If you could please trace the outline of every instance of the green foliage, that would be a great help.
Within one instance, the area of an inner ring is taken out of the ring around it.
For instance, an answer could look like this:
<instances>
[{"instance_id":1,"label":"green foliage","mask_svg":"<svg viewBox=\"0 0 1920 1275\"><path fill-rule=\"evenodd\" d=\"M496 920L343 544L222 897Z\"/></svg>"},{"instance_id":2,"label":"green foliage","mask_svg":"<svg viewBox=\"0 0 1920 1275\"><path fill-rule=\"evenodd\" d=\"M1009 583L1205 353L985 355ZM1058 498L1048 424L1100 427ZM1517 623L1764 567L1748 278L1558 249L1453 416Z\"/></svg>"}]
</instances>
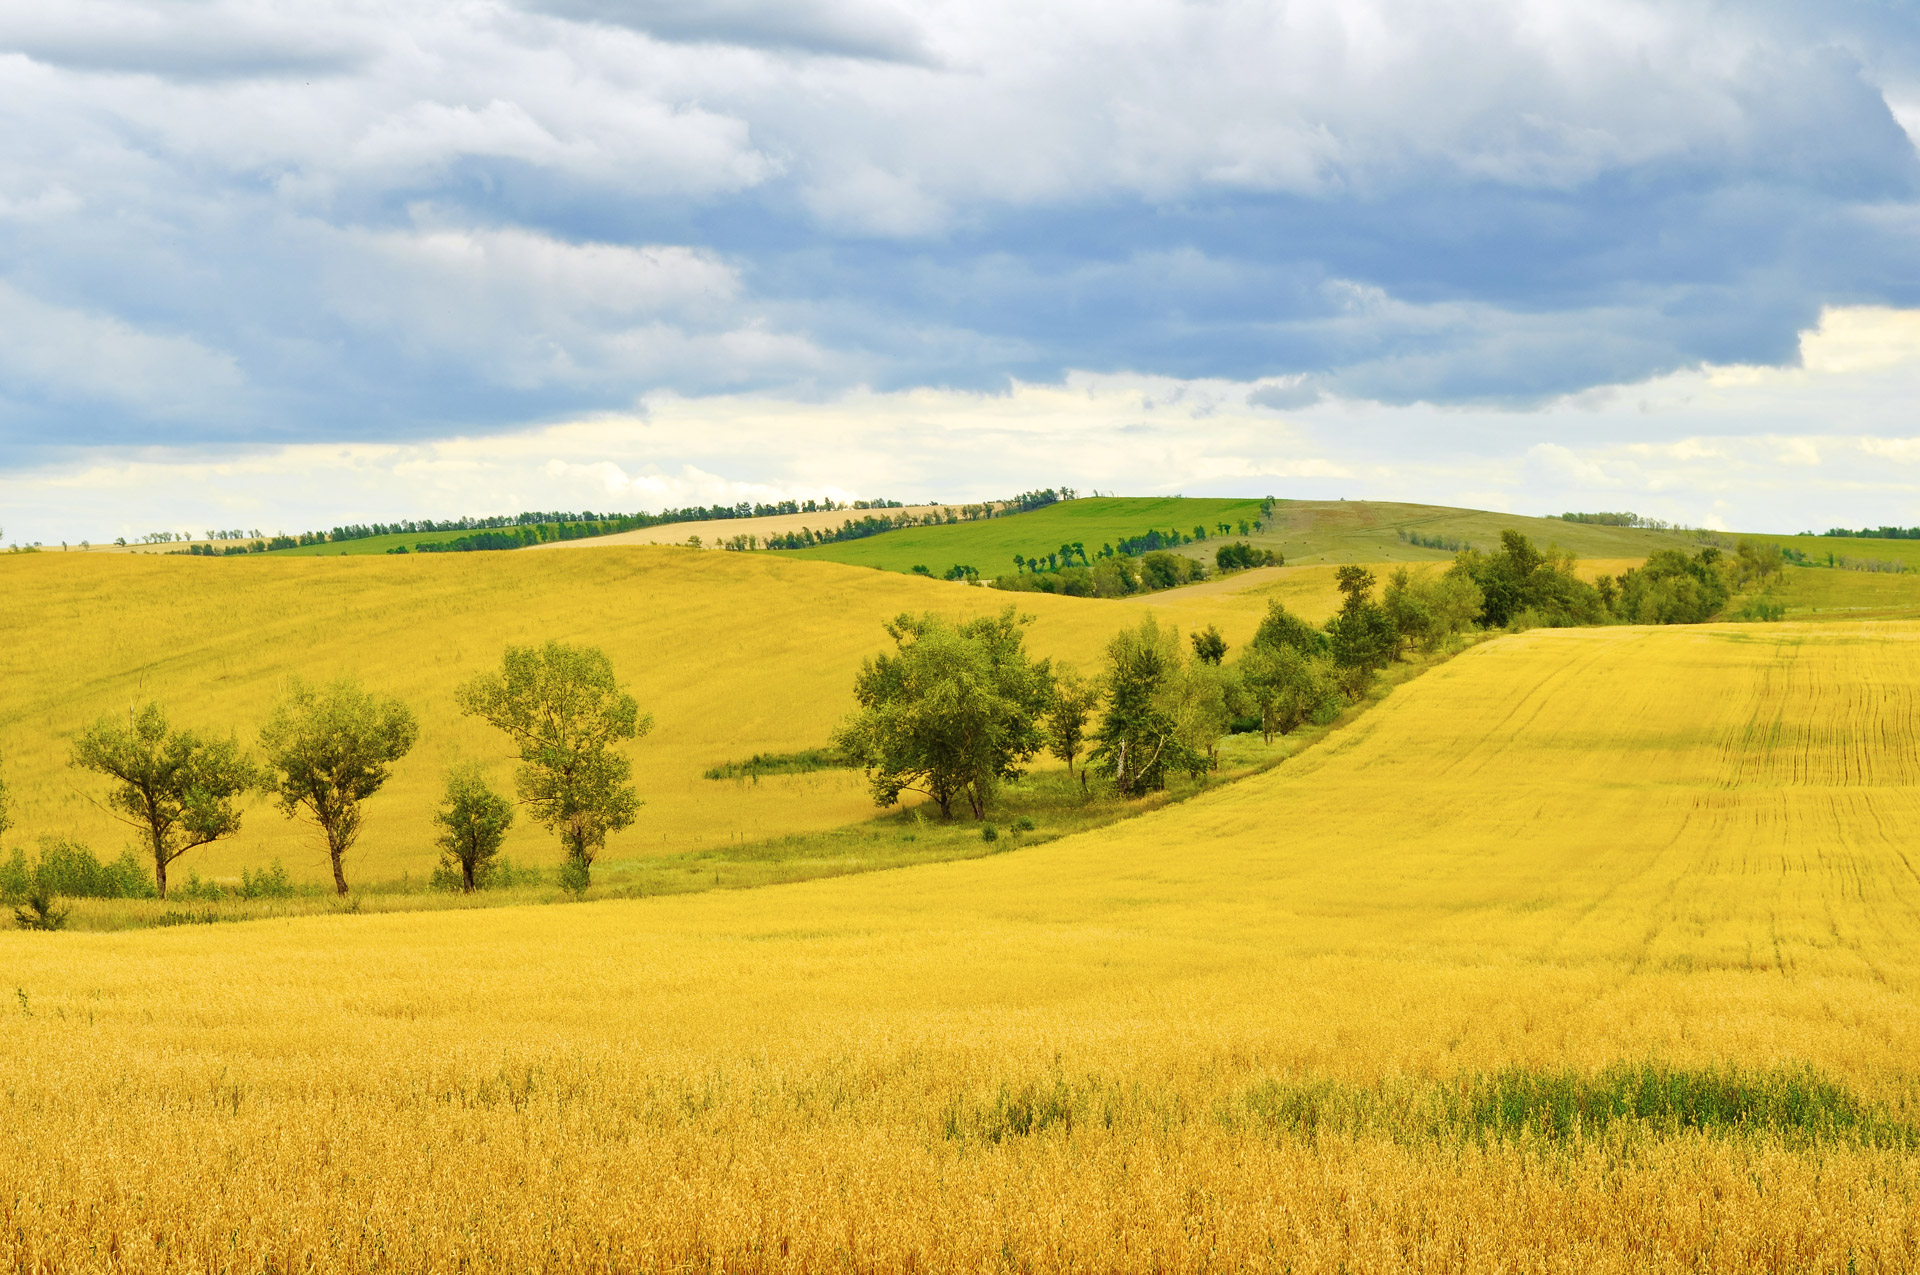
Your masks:
<instances>
[{"instance_id":1,"label":"green foliage","mask_svg":"<svg viewBox=\"0 0 1920 1275\"><path fill-rule=\"evenodd\" d=\"M1109 669L1105 679L1106 711L1095 736L1096 746L1089 760L1097 772L1111 779L1122 796L1131 796L1164 787L1169 770L1198 775L1209 769L1209 758L1192 744L1195 732L1211 705L1193 691L1177 632L1160 627L1155 616L1147 615L1137 627L1117 633L1107 647Z\"/></svg>"},{"instance_id":2,"label":"green foliage","mask_svg":"<svg viewBox=\"0 0 1920 1275\"><path fill-rule=\"evenodd\" d=\"M993 843L997 841L999 836L998 828L993 823L987 823L982 826L981 837L984 842Z\"/></svg>"},{"instance_id":3,"label":"green foliage","mask_svg":"<svg viewBox=\"0 0 1920 1275\"><path fill-rule=\"evenodd\" d=\"M104 865L85 844L53 835L40 839L37 861L30 862L25 853L17 847L9 859L0 865L0 897L12 902L27 898L37 889L57 897L115 899L153 898L156 890L139 858L129 849L113 862Z\"/></svg>"},{"instance_id":4,"label":"green foliage","mask_svg":"<svg viewBox=\"0 0 1920 1275\"><path fill-rule=\"evenodd\" d=\"M500 673L482 675L460 689L457 699L464 713L477 716L509 734L522 762L515 776L519 798L533 809L536 819L560 838L568 860L582 880L590 879L590 866L610 834L633 824L641 801L629 783L631 760L612 750L615 743L643 735L651 729L652 717L641 715L636 701L618 686L608 657L598 649L550 641L540 648L508 646Z\"/></svg>"},{"instance_id":5,"label":"green foliage","mask_svg":"<svg viewBox=\"0 0 1920 1275\"><path fill-rule=\"evenodd\" d=\"M1035 830L1036 825L1033 819L1023 815L1013 821L1011 827L1014 832L1030 832Z\"/></svg>"},{"instance_id":6,"label":"green foliage","mask_svg":"<svg viewBox=\"0 0 1920 1275\"><path fill-rule=\"evenodd\" d=\"M499 851L515 817L512 805L489 785L480 766L471 763L453 768L448 775L445 799L435 818L444 830L436 842L442 852L442 865L450 872L458 868L464 893L475 892Z\"/></svg>"},{"instance_id":7,"label":"green foliage","mask_svg":"<svg viewBox=\"0 0 1920 1275\"><path fill-rule=\"evenodd\" d=\"M1484 607L1484 598L1477 584L1464 572L1450 571L1436 576L1426 571L1415 573L1403 567L1393 572L1384 591L1381 604L1401 646L1410 646L1429 654L1442 649L1456 635L1471 628Z\"/></svg>"},{"instance_id":8,"label":"green foliage","mask_svg":"<svg viewBox=\"0 0 1920 1275\"><path fill-rule=\"evenodd\" d=\"M1624 621L1639 624L1671 624L1700 623L1713 618L1726 606L1731 590L1727 577L1730 566L1716 548L1708 547L1691 557L1679 550L1666 549L1653 552L1643 566L1627 571L1620 580L1616 611Z\"/></svg>"},{"instance_id":9,"label":"green foliage","mask_svg":"<svg viewBox=\"0 0 1920 1275\"><path fill-rule=\"evenodd\" d=\"M116 817L139 830L149 845L159 897L166 898L168 865L192 848L238 832L241 820L236 798L261 784L261 774L240 750L236 739L205 739L191 731L172 731L159 704L151 702L130 712L126 726L119 726L111 716L99 719L73 742L70 765L106 776L114 782L105 804Z\"/></svg>"},{"instance_id":10,"label":"green foliage","mask_svg":"<svg viewBox=\"0 0 1920 1275\"><path fill-rule=\"evenodd\" d=\"M262 729L260 741L268 760L270 787L282 812L291 818L304 812L323 831L338 895L348 893L342 859L357 837L363 821L362 804L388 780L391 764L409 751L418 738L418 726L410 710L398 700L371 694L347 678L319 688L294 678Z\"/></svg>"},{"instance_id":11,"label":"green foliage","mask_svg":"<svg viewBox=\"0 0 1920 1275\"><path fill-rule=\"evenodd\" d=\"M1327 635L1304 620L1288 611L1280 601L1274 599L1269 602L1268 609L1256 631L1251 645L1272 648L1289 647L1308 657L1323 655L1328 651L1329 643Z\"/></svg>"},{"instance_id":12,"label":"green foliage","mask_svg":"<svg viewBox=\"0 0 1920 1275\"><path fill-rule=\"evenodd\" d=\"M44 887L36 886L26 897L22 906L16 907L14 913L16 924L21 930L56 931L65 927L71 910L55 906L54 895Z\"/></svg>"},{"instance_id":13,"label":"green foliage","mask_svg":"<svg viewBox=\"0 0 1920 1275\"><path fill-rule=\"evenodd\" d=\"M855 768L856 763L834 748L812 748L784 754L756 754L745 761L723 763L704 772L704 777L711 780L736 779L742 778L755 780L764 775L800 773L813 773L818 771Z\"/></svg>"},{"instance_id":14,"label":"green foliage","mask_svg":"<svg viewBox=\"0 0 1920 1275\"><path fill-rule=\"evenodd\" d=\"M1071 773L1075 760L1086 746L1088 724L1099 703L1101 690L1097 681L1082 678L1072 666L1062 665L1053 671L1053 692L1045 716L1045 733L1047 745L1052 754L1064 761Z\"/></svg>"},{"instance_id":15,"label":"green foliage","mask_svg":"<svg viewBox=\"0 0 1920 1275\"><path fill-rule=\"evenodd\" d=\"M250 900L291 898L298 892L284 866L277 859L271 868L255 871L243 868L241 874L240 897Z\"/></svg>"},{"instance_id":16,"label":"green foliage","mask_svg":"<svg viewBox=\"0 0 1920 1275\"><path fill-rule=\"evenodd\" d=\"M1284 558L1273 550L1255 548L1242 541L1218 548L1215 557L1216 567L1223 572L1248 569L1263 566L1276 566L1284 564Z\"/></svg>"},{"instance_id":17,"label":"green foliage","mask_svg":"<svg viewBox=\"0 0 1920 1275\"><path fill-rule=\"evenodd\" d=\"M950 819L953 798L965 795L975 819L983 819L995 785L1018 775L1044 742L1040 722L1053 700L1053 679L1048 661L1032 662L1024 649L1023 618L1010 606L995 617L982 617L957 625L931 614L902 614L885 626L898 651L870 658L863 665L854 687L859 709L836 730L834 745L866 769L876 804L889 806L908 790L926 793Z\"/></svg>"},{"instance_id":18,"label":"green foliage","mask_svg":"<svg viewBox=\"0 0 1920 1275\"><path fill-rule=\"evenodd\" d=\"M1357 701L1371 684L1375 674L1395 658L1401 640L1385 608L1371 599L1375 576L1360 566L1341 566L1336 573L1337 585L1343 595L1343 605L1326 627L1337 681L1349 699Z\"/></svg>"},{"instance_id":19,"label":"green foliage","mask_svg":"<svg viewBox=\"0 0 1920 1275\"><path fill-rule=\"evenodd\" d=\"M1501 549L1489 555L1471 549L1458 554L1452 571L1467 576L1481 591L1483 600L1479 623L1489 628L1535 625L1553 627L1603 623L1607 614L1598 589L1573 575L1574 555L1551 547L1543 553L1523 534L1511 529L1501 532Z\"/></svg>"},{"instance_id":20,"label":"green foliage","mask_svg":"<svg viewBox=\"0 0 1920 1275\"><path fill-rule=\"evenodd\" d=\"M1195 631L1191 636L1191 642L1197 659L1205 663L1218 666L1223 662L1228 649L1228 645L1216 626L1210 624L1205 631Z\"/></svg>"},{"instance_id":21,"label":"green foliage","mask_svg":"<svg viewBox=\"0 0 1920 1275\"><path fill-rule=\"evenodd\" d=\"M1237 665L1240 704L1258 717L1265 742L1271 743L1276 735L1286 734L1317 718L1330 705L1337 713L1339 694L1332 677L1330 662L1323 657L1308 657L1296 646L1254 643L1243 653Z\"/></svg>"},{"instance_id":22,"label":"green foliage","mask_svg":"<svg viewBox=\"0 0 1920 1275\"><path fill-rule=\"evenodd\" d=\"M1740 620L1751 622L1778 622L1785 618L1787 608L1785 603L1771 598L1762 596L1749 599L1735 617Z\"/></svg>"}]
</instances>

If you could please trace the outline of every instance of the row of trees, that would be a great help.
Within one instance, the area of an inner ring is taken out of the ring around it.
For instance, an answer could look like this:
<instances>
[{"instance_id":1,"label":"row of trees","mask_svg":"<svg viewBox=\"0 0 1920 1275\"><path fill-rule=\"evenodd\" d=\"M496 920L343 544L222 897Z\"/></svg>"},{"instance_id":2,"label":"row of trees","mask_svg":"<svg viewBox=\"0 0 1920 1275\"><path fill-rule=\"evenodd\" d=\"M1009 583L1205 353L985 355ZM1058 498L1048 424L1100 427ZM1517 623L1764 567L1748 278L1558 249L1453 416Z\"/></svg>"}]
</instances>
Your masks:
<instances>
[{"instance_id":1,"label":"row of trees","mask_svg":"<svg viewBox=\"0 0 1920 1275\"><path fill-rule=\"evenodd\" d=\"M1217 764L1217 741L1237 723L1261 730L1268 739L1336 714L1343 704L1364 696L1382 668L1416 648L1436 651L1476 619L1482 600L1467 577L1395 575L1377 602L1372 572L1352 566L1340 568L1343 608L1324 628L1314 627L1274 601L1247 649L1234 662L1217 627L1193 633L1188 645L1151 615L1109 641L1100 675L1084 678L1074 667L1031 658L1024 647L1024 624L1011 605L997 615L956 623L931 614L902 614L885 626L895 650L866 660L854 684L857 709L836 729L834 747L866 771L875 803L890 806L911 790L928 796L946 818L962 800L975 819L983 818L999 785L1018 776L1044 748L1072 768L1085 755L1081 776L1099 775L1128 797L1163 787L1170 774L1201 774Z\"/></svg>"},{"instance_id":2,"label":"row of trees","mask_svg":"<svg viewBox=\"0 0 1920 1275\"><path fill-rule=\"evenodd\" d=\"M367 691L350 678L318 686L294 678L258 733L263 762L256 762L232 735L223 738L173 726L161 704L132 707L124 722L110 715L97 720L74 740L69 764L108 779L105 809L141 834L159 897L167 897L169 868L187 852L240 831L243 799L255 791L270 796L283 815L311 820L324 840L337 893L347 894L346 859L362 830L367 804L420 737L417 720L403 701ZM541 647L508 646L499 670L476 677L457 690L459 708L505 732L519 758L514 784L520 804L560 840L565 856L561 884L583 891L609 834L632 825L641 802L630 782L631 763L614 745L644 735L653 723L618 684L607 656L596 648L550 642ZM452 767L437 816L444 869L456 870L468 892L482 883L515 818L514 803L490 787L478 763ZM10 826L6 789L0 782L0 833Z\"/></svg>"}]
</instances>

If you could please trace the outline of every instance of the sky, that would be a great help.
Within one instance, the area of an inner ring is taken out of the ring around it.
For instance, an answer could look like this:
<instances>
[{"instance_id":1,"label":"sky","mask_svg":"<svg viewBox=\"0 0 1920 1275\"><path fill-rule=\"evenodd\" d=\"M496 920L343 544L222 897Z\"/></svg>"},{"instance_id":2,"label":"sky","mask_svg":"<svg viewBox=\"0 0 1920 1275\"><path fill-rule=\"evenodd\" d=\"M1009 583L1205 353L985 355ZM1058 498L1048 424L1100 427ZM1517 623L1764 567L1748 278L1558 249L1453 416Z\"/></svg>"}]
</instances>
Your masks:
<instances>
[{"instance_id":1,"label":"sky","mask_svg":"<svg viewBox=\"0 0 1920 1275\"><path fill-rule=\"evenodd\" d=\"M550 510L622 510L793 497L968 501L1046 485L1121 492L1408 499L1535 513L1623 508L1692 525L1783 531L1920 520L1920 6L1906 0L1642 4L1613 0L1053 0L386 0L0 0L0 543Z\"/></svg>"}]
</instances>

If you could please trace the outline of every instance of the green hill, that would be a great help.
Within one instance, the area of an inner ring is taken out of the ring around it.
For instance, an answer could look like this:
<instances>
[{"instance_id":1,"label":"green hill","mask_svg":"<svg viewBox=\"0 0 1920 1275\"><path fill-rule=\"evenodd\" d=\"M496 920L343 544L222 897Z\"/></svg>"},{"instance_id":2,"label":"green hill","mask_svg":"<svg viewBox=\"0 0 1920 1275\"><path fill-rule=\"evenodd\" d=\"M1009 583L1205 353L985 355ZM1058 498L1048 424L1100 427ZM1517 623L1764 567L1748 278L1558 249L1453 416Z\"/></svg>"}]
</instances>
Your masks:
<instances>
[{"instance_id":1,"label":"green hill","mask_svg":"<svg viewBox=\"0 0 1920 1275\"><path fill-rule=\"evenodd\" d=\"M790 555L905 572L922 565L938 577L955 565L971 565L987 578L1013 570L1013 555L1040 556L1077 541L1092 555L1100 546L1153 531L1208 532L1208 538L1178 551L1209 560L1220 543L1240 540L1281 553L1290 564L1402 561L1443 561L1452 557L1451 543L1496 548L1501 530L1518 529L1542 546L1557 545L1586 558L1641 558L1660 547L1683 547L1694 543L1687 534L1610 527L1439 506L1365 501L1276 501L1270 528L1241 534L1238 524L1261 519L1259 500L1095 497L1065 502L1034 511L985 521L905 529L862 539L781 552ZM1442 541L1441 547L1424 547L1415 537ZM1234 529L1222 536L1217 527L1228 522Z\"/></svg>"}]
</instances>

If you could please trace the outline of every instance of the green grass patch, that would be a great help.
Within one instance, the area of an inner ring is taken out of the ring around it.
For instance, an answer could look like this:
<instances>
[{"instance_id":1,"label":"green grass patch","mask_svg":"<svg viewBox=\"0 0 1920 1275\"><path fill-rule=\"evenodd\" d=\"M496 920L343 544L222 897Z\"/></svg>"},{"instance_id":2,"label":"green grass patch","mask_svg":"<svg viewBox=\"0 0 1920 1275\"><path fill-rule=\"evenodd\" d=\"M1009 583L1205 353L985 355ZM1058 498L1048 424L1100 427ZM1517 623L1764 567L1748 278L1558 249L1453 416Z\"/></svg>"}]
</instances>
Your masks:
<instances>
[{"instance_id":1,"label":"green grass patch","mask_svg":"<svg viewBox=\"0 0 1920 1275\"><path fill-rule=\"evenodd\" d=\"M762 776L812 773L820 771L854 768L854 763L843 754L832 748L815 748L796 752L756 754L745 761L731 761L709 768L703 776L711 780L741 779L756 780Z\"/></svg>"},{"instance_id":2,"label":"green grass patch","mask_svg":"<svg viewBox=\"0 0 1920 1275\"><path fill-rule=\"evenodd\" d=\"M1571 1143L1622 1135L1668 1137L1691 1132L1717 1137L1770 1136L1797 1143L1820 1141L1912 1149L1920 1146L1920 1128L1811 1068L1677 1067L1655 1062L1620 1063L1592 1073L1513 1067L1490 1073L1470 1073L1445 1081L1394 1081L1363 1087L1329 1081L1265 1080L1215 1111L1220 1123L1297 1137L1376 1136L1409 1143L1441 1141Z\"/></svg>"}]
</instances>

